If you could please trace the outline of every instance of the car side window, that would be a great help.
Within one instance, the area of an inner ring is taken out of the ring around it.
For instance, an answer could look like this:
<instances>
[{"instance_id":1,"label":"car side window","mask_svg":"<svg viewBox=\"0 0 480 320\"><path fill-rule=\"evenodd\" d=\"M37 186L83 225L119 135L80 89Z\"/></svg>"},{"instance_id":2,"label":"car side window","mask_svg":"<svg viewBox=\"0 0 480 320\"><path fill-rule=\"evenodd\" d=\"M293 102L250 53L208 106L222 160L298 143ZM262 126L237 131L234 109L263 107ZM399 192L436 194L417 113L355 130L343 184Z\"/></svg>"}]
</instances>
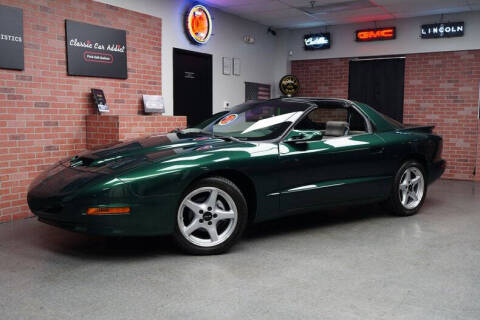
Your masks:
<instances>
[{"instance_id":1,"label":"car side window","mask_svg":"<svg viewBox=\"0 0 480 320\"><path fill-rule=\"evenodd\" d=\"M296 125L295 130L304 131L315 131L322 134L324 139L343 136L347 136L369 132L368 131L364 118L353 108L334 107L320 107L310 112L304 119Z\"/></svg>"}]
</instances>

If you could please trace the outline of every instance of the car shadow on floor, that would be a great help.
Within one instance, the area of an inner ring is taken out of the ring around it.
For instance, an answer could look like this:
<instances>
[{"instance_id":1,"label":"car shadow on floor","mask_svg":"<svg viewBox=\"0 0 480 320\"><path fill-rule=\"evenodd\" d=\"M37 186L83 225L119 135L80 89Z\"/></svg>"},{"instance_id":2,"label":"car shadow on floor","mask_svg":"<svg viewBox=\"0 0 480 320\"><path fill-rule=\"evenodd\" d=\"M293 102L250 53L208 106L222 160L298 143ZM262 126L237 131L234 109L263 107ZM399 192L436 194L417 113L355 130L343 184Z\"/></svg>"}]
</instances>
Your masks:
<instances>
[{"instance_id":1,"label":"car shadow on floor","mask_svg":"<svg viewBox=\"0 0 480 320\"><path fill-rule=\"evenodd\" d=\"M390 218L393 216L386 210L379 205L375 205L336 208L334 209L311 212L288 216L278 219L251 225L246 232L245 239L255 239L269 237L291 233L302 233L313 229L326 228L337 226L345 224L382 218Z\"/></svg>"},{"instance_id":2,"label":"car shadow on floor","mask_svg":"<svg viewBox=\"0 0 480 320\"><path fill-rule=\"evenodd\" d=\"M105 260L130 260L146 259L169 256L178 256L183 254L175 245L171 237L166 236L158 237L100 237L74 233L35 222L33 228L39 230L29 230L30 235L23 240L30 241L30 245L36 246L43 250L52 251L64 255L80 259ZM328 228L344 224L387 217L391 217L387 211L376 205L352 207L320 211L290 216L271 221L255 224L248 226L244 236L246 246L242 246L243 250L248 247L248 243L259 239L280 236L287 234L303 233L313 229Z\"/></svg>"}]
</instances>

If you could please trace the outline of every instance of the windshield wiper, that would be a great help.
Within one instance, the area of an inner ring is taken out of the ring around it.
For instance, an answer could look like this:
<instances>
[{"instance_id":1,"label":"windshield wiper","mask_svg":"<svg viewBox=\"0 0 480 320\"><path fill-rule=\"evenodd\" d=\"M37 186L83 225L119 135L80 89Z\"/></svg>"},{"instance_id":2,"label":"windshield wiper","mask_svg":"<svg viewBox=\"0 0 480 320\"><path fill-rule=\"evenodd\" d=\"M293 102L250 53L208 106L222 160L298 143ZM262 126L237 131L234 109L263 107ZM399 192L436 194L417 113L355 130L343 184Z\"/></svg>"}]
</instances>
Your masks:
<instances>
[{"instance_id":1,"label":"windshield wiper","mask_svg":"<svg viewBox=\"0 0 480 320\"><path fill-rule=\"evenodd\" d=\"M236 142L242 142L242 140L232 136L218 136L212 135L212 137L217 138L229 140Z\"/></svg>"},{"instance_id":2,"label":"windshield wiper","mask_svg":"<svg viewBox=\"0 0 480 320\"><path fill-rule=\"evenodd\" d=\"M213 131L212 132L204 130L199 129L197 132L191 132L194 133L200 133L209 135L212 138L216 138L228 140L236 142L242 142L242 140L235 137L231 136L215 135Z\"/></svg>"}]
</instances>

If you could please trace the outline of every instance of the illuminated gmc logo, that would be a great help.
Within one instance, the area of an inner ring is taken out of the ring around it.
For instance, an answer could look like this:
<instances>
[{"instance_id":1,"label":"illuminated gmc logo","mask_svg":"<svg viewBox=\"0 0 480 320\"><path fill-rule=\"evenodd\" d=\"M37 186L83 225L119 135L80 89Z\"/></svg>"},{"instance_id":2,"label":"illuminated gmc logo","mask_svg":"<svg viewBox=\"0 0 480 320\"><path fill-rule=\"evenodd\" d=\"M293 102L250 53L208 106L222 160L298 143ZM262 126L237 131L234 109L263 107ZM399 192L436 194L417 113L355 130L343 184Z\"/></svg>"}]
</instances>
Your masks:
<instances>
[{"instance_id":1,"label":"illuminated gmc logo","mask_svg":"<svg viewBox=\"0 0 480 320\"><path fill-rule=\"evenodd\" d=\"M395 27L389 27L387 28L365 29L356 31L356 41L362 42L371 41L386 40L390 40L395 39L396 33Z\"/></svg>"}]
</instances>

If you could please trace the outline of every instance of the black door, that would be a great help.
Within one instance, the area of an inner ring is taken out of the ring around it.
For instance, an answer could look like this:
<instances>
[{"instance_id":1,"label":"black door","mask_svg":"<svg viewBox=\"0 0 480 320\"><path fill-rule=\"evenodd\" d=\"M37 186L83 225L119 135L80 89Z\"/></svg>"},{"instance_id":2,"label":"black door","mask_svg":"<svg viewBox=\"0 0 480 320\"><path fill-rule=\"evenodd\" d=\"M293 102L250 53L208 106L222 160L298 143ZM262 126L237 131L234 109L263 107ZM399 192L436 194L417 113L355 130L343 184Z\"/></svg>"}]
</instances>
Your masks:
<instances>
[{"instance_id":1,"label":"black door","mask_svg":"<svg viewBox=\"0 0 480 320\"><path fill-rule=\"evenodd\" d=\"M173 75L174 115L183 115L187 116L187 123L189 127L199 123L206 119L212 115L212 55L173 48Z\"/></svg>"},{"instance_id":2,"label":"black door","mask_svg":"<svg viewBox=\"0 0 480 320\"><path fill-rule=\"evenodd\" d=\"M390 59L351 60L349 66L349 99L365 103L396 120L402 122L403 118L404 82L404 76L405 60L402 58L394 58Z\"/></svg>"}]
</instances>

